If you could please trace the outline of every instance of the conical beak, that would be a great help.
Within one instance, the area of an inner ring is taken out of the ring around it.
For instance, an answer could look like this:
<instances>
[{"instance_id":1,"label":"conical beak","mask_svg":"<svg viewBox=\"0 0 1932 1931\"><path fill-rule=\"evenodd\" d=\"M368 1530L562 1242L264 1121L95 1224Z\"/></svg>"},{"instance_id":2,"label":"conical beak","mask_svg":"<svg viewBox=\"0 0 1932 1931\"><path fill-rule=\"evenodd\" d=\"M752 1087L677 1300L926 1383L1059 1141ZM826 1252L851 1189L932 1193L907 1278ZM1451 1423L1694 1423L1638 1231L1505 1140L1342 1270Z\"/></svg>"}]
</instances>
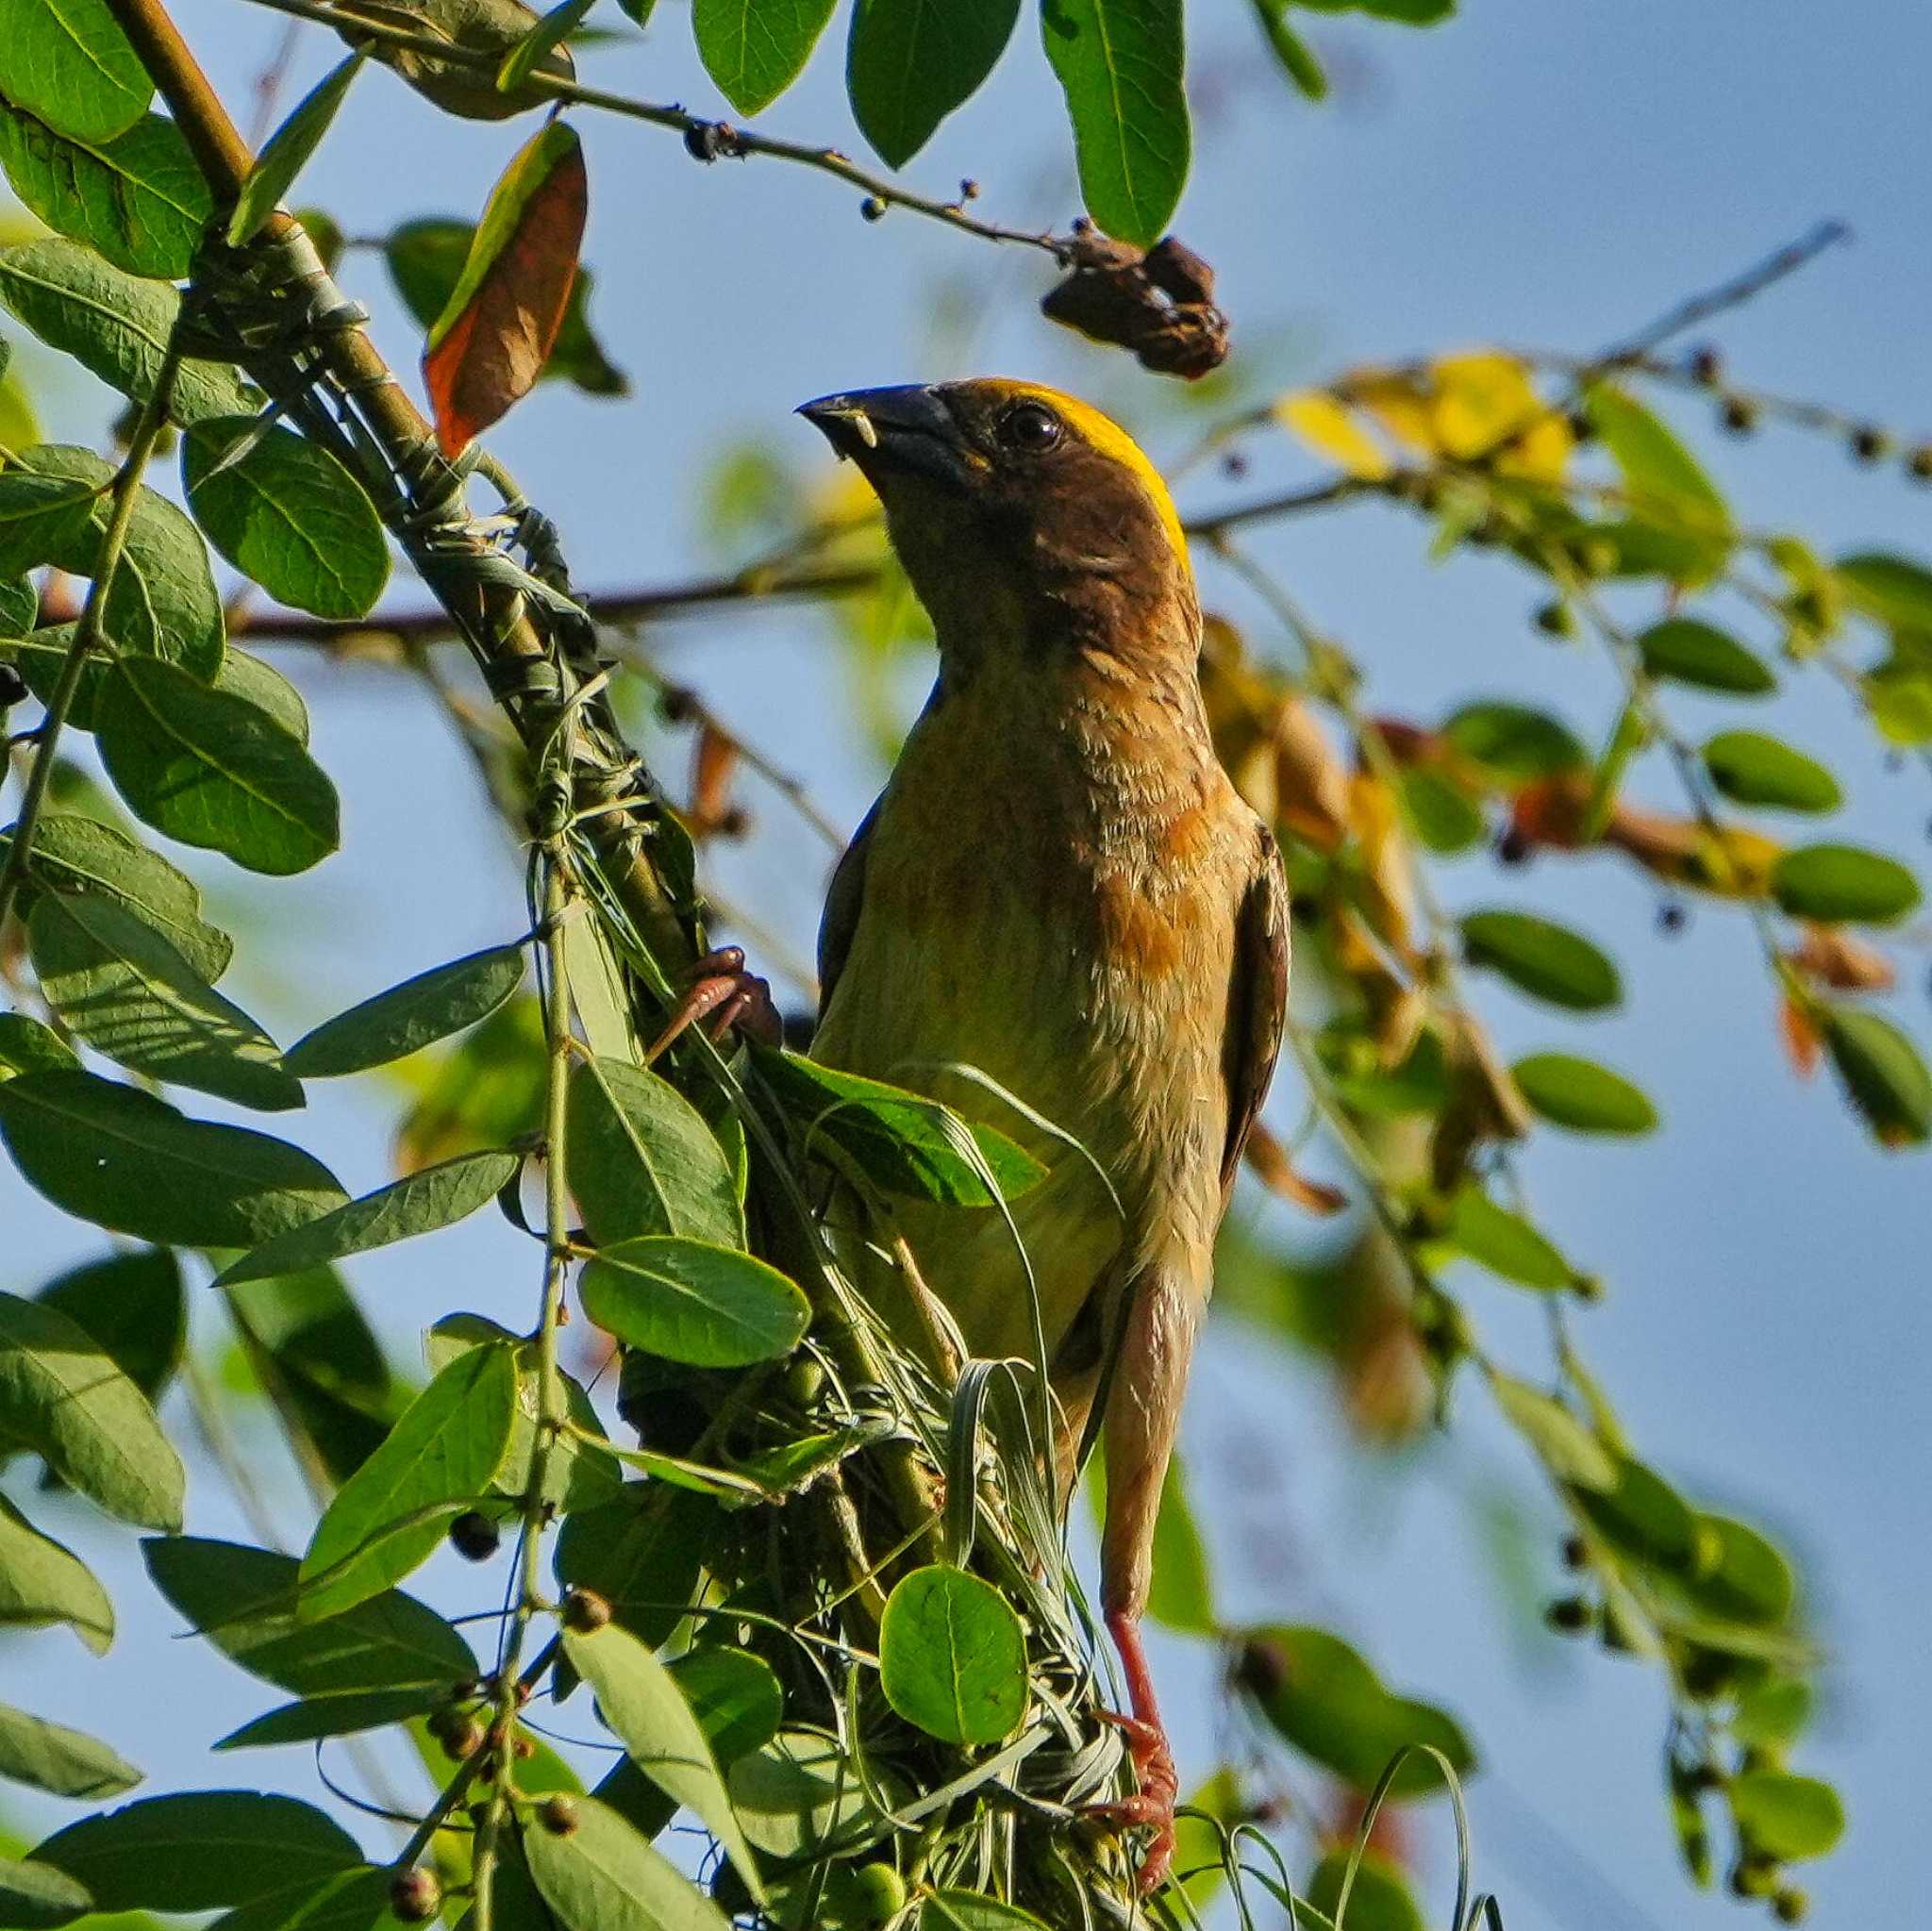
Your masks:
<instances>
[{"instance_id":1,"label":"conical beak","mask_svg":"<svg viewBox=\"0 0 1932 1931\"><path fill-rule=\"evenodd\" d=\"M909 385L828 395L802 405L797 412L817 426L840 455L851 458L875 484L897 474L916 475L952 489L964 489L972 478L972 469L958 427L938 389L921 385Z\"/></svg>"}]
</instances>

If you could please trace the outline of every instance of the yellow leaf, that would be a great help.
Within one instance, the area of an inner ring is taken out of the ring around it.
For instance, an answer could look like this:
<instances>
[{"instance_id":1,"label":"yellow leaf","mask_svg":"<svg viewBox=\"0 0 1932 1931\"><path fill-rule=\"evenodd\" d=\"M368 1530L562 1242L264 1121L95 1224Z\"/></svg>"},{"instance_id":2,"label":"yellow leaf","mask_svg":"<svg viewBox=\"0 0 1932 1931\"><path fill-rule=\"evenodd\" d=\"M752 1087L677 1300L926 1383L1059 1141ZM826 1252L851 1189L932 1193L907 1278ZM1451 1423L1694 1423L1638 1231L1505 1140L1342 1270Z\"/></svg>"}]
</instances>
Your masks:
<instances>
[{"instance_id":1,"label":"yellow leaf","mask_svg":"<svg viewBox=\"0 0 1932 1931\"><path fill-rule=\"evenodd\" d=\"M1458 460L1492 455L1500 471L1553 480L1560 476L1573 444L1567 421L1540 396L1523 361L1498 351L1483 350L1441 358L1431 367L1432 416L1436 437L1443 453Z\"/></svg>"},{"instance_id":2,"label":"yellow leaf","mask_svg":"<svg viewBox=\"0 0 1932 1931\"><path fill-rule=\"evenodd\" d=\"M1369 409L1394 439L1427 455L1441 454L1430 408L1412 375L1397 371L1366 369L1349 373L1342 385L1351 399Z\"/></svg>"},{"instance_id":3,"label":"yellow leaf","mask_svg":"<svg viewBox=\"0 0 1932 1931\"><path fill-rule=\"evenodd\" d=\"M1390 474L1392 465L1381 447L1361 428L1348 409L1324 391L1304 391L1282 397L1274 406L1275 418L1317 453L1330 459L1351 474L1370 480L1381 480Z\"/></svg>"}]
</instances>

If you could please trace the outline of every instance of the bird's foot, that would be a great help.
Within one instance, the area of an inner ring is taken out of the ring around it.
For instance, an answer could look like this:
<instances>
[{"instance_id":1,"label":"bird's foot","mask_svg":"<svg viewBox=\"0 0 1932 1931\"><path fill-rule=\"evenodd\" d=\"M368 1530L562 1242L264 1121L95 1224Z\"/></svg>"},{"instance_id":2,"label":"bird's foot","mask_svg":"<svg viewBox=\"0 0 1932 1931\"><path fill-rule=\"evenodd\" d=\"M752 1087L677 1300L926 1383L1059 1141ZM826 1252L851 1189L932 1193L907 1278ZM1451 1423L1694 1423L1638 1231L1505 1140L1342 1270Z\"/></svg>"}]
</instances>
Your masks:
<instances>
[{"instance_id":1,"label":"bird's foot","mask_svg":"<svg viewBox=\"0 0 1932 1931\"><path fill-rule=\"evenodd\" d=\"M1133 1714L1102 1711L1103 1718L1123 1729L1139 1788L1133 1796L1087 1808L1086 1814L1117 1828L1150 1829L1153 1834L1143 1852L1136 1876L1140 1893L1149 1895L1166 1880L1175 1849L1174 1810L1179 1790L1178 1777L1153 1691L1152 1680L1135 1619L1116 1612L1106 1619L1122 1658Z\"/></svg>"},{"instance_id":2,"label":"bird's foot","mask_svg":"<svg viewBox=\"0 0 1932 1931\"><path fill-rule=\"evenodd\" d=\"M714 1042L734 1027L763 1042L774 1045L782 1040L782 1023L773 1002L768 981L747 971L743 949L731 945L704 954L690 969L686 990L664 1029L645 1053L646 1063L654 1062L692 1024L703 1024Z\"/></svg>"},{"instance_id":3,"label":"bird's foot","mask_svg":"<svg viewBox=\"0 0 1932 1931\"><path fill-rule=\"evenodd\" d=\"M1139 1788L1134 1795L1106 1804L1087 1806L1083 1814L1119 1829L1148 1829L1153 1833L1143 1851L1137 1871L1137 1888L1144 1897L1159 1888L1169 1873L1175 1847L1174 1811L1179 1781L1164 1732L1158 1720L1152 1722L1110 1712L1101 1714L1124 1731Z\"/></svg>"}]
</instances>

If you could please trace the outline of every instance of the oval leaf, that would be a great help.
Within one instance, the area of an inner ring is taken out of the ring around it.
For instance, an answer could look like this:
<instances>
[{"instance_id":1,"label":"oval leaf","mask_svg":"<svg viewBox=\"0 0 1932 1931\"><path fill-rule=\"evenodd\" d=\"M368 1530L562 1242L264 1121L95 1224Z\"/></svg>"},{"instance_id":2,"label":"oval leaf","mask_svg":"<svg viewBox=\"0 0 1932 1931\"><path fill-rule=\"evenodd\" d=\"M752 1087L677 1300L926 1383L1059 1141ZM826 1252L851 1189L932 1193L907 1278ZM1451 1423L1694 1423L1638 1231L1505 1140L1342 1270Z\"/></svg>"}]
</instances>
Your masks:
<instances>
[{"instance_id":1,"label":"oval leaf","mask_svg":"<svg viewBox=\"0 0 1932 1931\"><path fill-rule=\"evenodd\" d=\"M216 1285L225 1286L290 1274L452 1225L487 1205L516 1176L522 1163L516 1154L484 1152L458 1157L441 1165L417 1171L368 1195L357 1198L308 1224L285 1231L233 1263L219 1276Z\"/></svg>"},{"instance_id":2,"label":"oval leaf","mask_svg":"<svg viewBox=\"0 0 1932 1931\"><path fill-rule=\"evenodd\" d=\"M256 707L230 692L207 687L175 666L156 660L122 658L105 685L97 727L102 757L117 788L139 817L181 842L218 850L250 871L281 876L309 868L337 848L340 839L338 800L333 786L298 740Z\"/></svg>"},{"instance_id":3,"label":"oval leaf","mask_svg":"<svg viewBox=\"0 0 1932 1931\"><path fill-rule=\"evenodd\" d=\"M142 1909L186 1912L229 1907L361 1864L361 1852L348 1834L315 1807L290 1797L221 1790L152 1798L82 1819L42 1842L32 1856L83 1883L103 1913Z\"/></svg>"},{"instance_id":4,"label":"oval leaf","mask_svg":"<svg viewBox=\"0 0 1932 1931\"><path fill-rule=\"evenodd\" d=\"M92 1902L86 1889L64 1873L32 1859L0 1858L0 1922L23 1931L54 1931L92 1911Z\"/></svg>"},{"instance_id":5,"label":"oval leaf","mask_svg":"<svg viewBox=\"0 0 1932 1931\"><path fill-rule=\"evenodd\" d=\"M1183 78L1183 0L1041 0L1041 31L1046 52L1064 92L1074 137L1081 189L1089 212L1104 231L1143 248L1158 240L1180 199L1191 161L1191 128Z\"/></svg>"},{"instance_id":6,"label":"oval leaf","mask_svg":"<svg viewBox=\"0 0 1932 1931\"><path fill-rule=\"evenodd\" d=\"M578 1065L571 1075L568 1102L567 1162L571 1189L593 1240L605 1245L635 1235L667 1233L729 1247L741 1245L745 1229L734 1178L716 1138L695 1107L657 1074L612 1059L591 1058Z\"/></svg>"},{"instance_id":7,"label":"oval leaf","mask_svg":"<svg viewBox=\"0 0 1932 1931\"><path fill-rule=\"evenodd\" d=\"M1742 644L1711 624L1693 619L1673 618L1654 625L1640 636L1638 643L1644 669L1650 675L1731 695L1763 695L1776 689L1776 679L1769 668Z\"/></svg>"},{"instance_id":8,"label":"oval leaf","mask_svg":"<svg viewBox=\"0 0 1932 1931\"><path fill-rule=\"evenodd\" d=\"M151 397L179 309L180 293L167 283L126 275L88 249L63 240L44 240L0 249L0 302L48 345L71 356L105 382L139 405ZM175 383L170 418L182 426L210 416L249 412L254 395L229 365L190 358L181 363Z\"/></svg>"},{"instance_id":9,"label":"oval leaf","mask_svg":"<svg viewBox=\"0 0 1932 1931\"><path fill-rule=\"evenodd\" d=\"M86 141L110 141L142 117L154 92L153 81L104 0L24 0L8 7L6 34L0 37L0 92L65 134Z\"/></svg>"},{"instance_id":10,"label":"oval leaf","mask_svg":"<svg viewBox=\"0 0 1932 1931\"><path fill-rule=\"evenodd\" d=\"M1579 1132L1641 1135L1656 1130L1659 1121L1654 1106L1641 1090L1620 1075L1590 1060L1574 1056L1551 1053L1529 1056L1516 1062L1510 1072L1532 1108L1547 1121Z\"/></svg>"},{"instance_id":11,"label":"oval leaf","mask_svg":"<svg viewBox=\"0 0 1932 1931\"><path fill-rule=\"evenodd\" d=\"M786 91L801 73L833 10L834 0L693 0L692 23L697 47L707 72L739 113L759 112Z\"/></svg>"},{"instance_id":12,"label":"oval leaf","mask_svg":"<svg viewBox=\"0 0 1932 1931\"><path fill-rule=\"evenodd\" d=\"M1881 1143L1894 1147L1924 1142L1932 1136L1932 1074L1910 1038L1875 1011L1834 1004L1824 1010L1824 1040L1846 1092Z\"/></svg>"},{"instance_id":13,"label":"oval leaf","mask_svg":"<svg viewBox=\"0 0 1932 1931\"><path fill-rule=\"evenodd\" d=\"M230 248L240 248L261 229L325 134L366 56L358 51L337 66L305 96L265 143L250 170L229 217L225 239Z\"/></svg>"},{"instance_id":14,"label":"oval leaf","mask_svg":"<svg viewBox=\"0 0 1932 1931\"><path fill-rule=\"evenodd\" d=\"M1527 1440L1557 1479L1590 1490L1608 1492L1618 1488L1618 1470L1601 1442L1564 1405L1553 1397L1509 1375L1495 1372L1491 1377L1493 1392L1504 1414Z\"/></svg>"},{"instance_id":15,"label":"oval leaf","mask_svg":"<svg viewBox=\"0 0 1932 1931\"><path fill-rule=\"evenodd\" d=\"M178 1528L186 1478L180 1459L162 1431L147 1400L88 1331L52 1307L0 1293L0 1439L23 1442L41 1455L54 1473L120 1520L159 1529Z\"/></svg>"},{"instance_id":16,"label":"oval leaf","mask_svg":"<svg viewBox=\"0 0 1932 1931\"><path fill-rule=\"evenodd\" d=\"M65 1623L95 1655L106 1653L115 1630L112 1607L105 1590L88 1568L63 1545L35 1528L4 1496L0 1496L0 1626L35 1627Z\"/></svg>"},{"instance_id":17,"label":"oval leaf","mask_svg":"<svg viewBox=\"0 0 1932 1931\"><path fill-rule=\"evenodd\" d=\"M630 1760L668 1796L698 1817L724 1849L755 1899L762 1902L763 1889L757 1868L738 1823L709 1743L672 1673L649 1648L627 1631L612 1623L590 1635L564 1632L565 1655L593 1691L605 1723L622 1740Z\"/></svg>"},{"instance_id":18,"label":"oval leaf","mask_svg":"<svg viewBox=\"0 0 1932 1931\"><path fill-rule=\"evenodd\" d=\"M1576 1273L1557 1249L1523 1217L1497 1205L1472 1180L1457 1194L1447 1238L1456 1249L1507 1280L1540 1290L1551 1291L1570 1287Z\"/></svg>"},{"instance_id":19,"label":"oval leaf","mask_svg":"<svg viewBox=\"0 0 1932 1931\"><path fill-rule=\"evenodd\" d=\"M942 1740L958 1745L992 1743L1010 1734L1019 1725L1027 1706L1028 1680L1024 1635L1016 1613L996 1588L965 1571L933 1564L905 1576L892 1590L881 1620L879 1645L881 1684L888 1701L899 1716Z\"/></svg>"},{"instance_id":20,"label":"oval leaf","mask_svg":"<svg viewBox=\"0 0 1932 1931\"><path fill-rule=\"evenodd\" d=\"M301 1563L299 1616L306 1623L329 1617L366 1600L411 1572L438 1547L450 1516L476 1504L490 1490L510 1446L518 1384L514 1351L505 1344L490 1343L467 1351L444 1368L402 1414L383 1443L340 1490L321 1520Z\"/></svg>"},{"instance_id":21,"label":"oval leaf","mask_svg":"<svg viewBox=\"0 0 1932 1931\"><path fill-rule=\"evenodd\" d=\"M90 246L115 266L134 275L174 280L187 275L213 206L210 192L179 130L172 121L148 113L108 141L92 141L62 135L30 113L0 104L0 160L18 197L55 231Z\"/></svg>"},{"instance_id":22,"label":"oval leaf","mask_svg":"<svg viewBox=\"0 0 1932 1931\"><path fill-rule=\"evenodd\" d=\"M481 1022L504 1005L515 991L525 971L523 948L520 943L482 951L429 970L356 1006L306 1034L284 1057L285 1066L299 1078L341 1076L401 1059L435 1041Z\"/></svg>"},{"instance_id":23,"label":"oval leaf","mask_svg":"<svg viewBox=\"0 0 1932 1931\"><path fill-rule=\"evenodd\" d=\"M539 1827L525 1832L522 1839L530 1873L543 1899L566 1931L729 1931L728 1922L719 1908L617 1812L591 1798L578 1798L575 1828L562 1836Z\"/></svg>"},{"instance_id":24,"label":"oval leaf","mask_svg":"<svg viewBox=\"0 0 1932 1931\"><path fill-rule=\"evenodd\" d=\"M1919 905L1922 893L1913 874L1900 862L1880 854L1846 844L1822 843L1787 851L1775 861L1771 877L1771 891L1781 908L1791 915L1827 923L1849 922L1891 924Z\"/></svg>"},{"instance_id":25,"label":"oval leaf","mask_svg":"<svg viewBox=\"0 0 1932 1931\"><path fill-rule=\"evenodd\" d=\"M1726 1790L1740 1829L1749 1836L1755 1845L1782 1862L1823 1856L1836 1845L1844 1830L1844 1810L1836 1791L1822 1780L1772 1770L1747 1772L1730 1781Z\"/></svg>"},{"instance_id":26,"label":"oval leaf","mask_svg":"<svg viewBox=\"0 0 1932 1931\"><path fill-rule=\"evenodd\" d=\"M1823 813L1836 809L1842 803L1842 792L1835 777L1824 766L1774 738L1752 731L1730 731L1712 737L1704 747L1703 757L1714 784L1725 796L1748 806Z\"/></svg>"},{"instance_id":27,"label":"oval leaf","mask_svg":"<svg viewBox=\"0 0 1932 1931\"><path fill-rule=\"evenodd\" d=\"M358 482L333 453L278 424L258 435L254 420L231 417L198 423L182 441L183 481L193 514L222 556L281 603L330 619L358 618L373 607L388 580L391 560L379 514ZM245 453L230 463L227 454L245 443Z\"/></svg>"},{"instance_id":28,"label":"oval leaf","mask_svg":"<svg viewBox=\"0 0 1932 1931\"><path fill-rule=\"evenodd\" d=\"M941 121L977 91L1007 45L1019 11L1019 0L979 0L967 8L944 0L858 0L852 16L847 47L846 88L857 122L870 144L891 167L901 167L924 145Z\"/></svg>"},{"instance_id":29,"label":"oval leaf","mask_svg":"<svg viewBox=\"0 0 1932 1931\"><path fill-rule=\"evenodd\" d=\"M144 1092L77 1071L50 1070L0 1082L0 1132L28 1182L58 1206L96 1225L162 1244L246 1247L341 1205L346 1196L329 1171L303 1151L284 1141L245 1129L192 1120Z\"/></svg>"},{"instance_id":30,"label":"oval leaf","mask_svg":"<svg viewBox=\"0 0 1932 1931\"><path fill-rule=\"evenodd\" d=\"M282 1069L276 1045L253 1019L208 985L167 940L115 898L47 891L39 895L28 923L30 951L42 993L69 1027L109 1058L155 1080L180 1084L257 1108L282 1109L303 1105L300 1085Z\"/></svg>"},{"instance_id":31,"label":"oval leaf","mask_svg":"<svg viewBox=\"0 0 1932 1931\"><path fill-rule=\"evenodd\" d=\"M587 179L579 139L567 123L552 121L517 154L492 191L450 301L429 333L423 366L441 449L453 458L533 387L558 339L569 303L587 209Z\"/></svg>"},{"instance_id":32,"label":"oval leaf","mask_svg":"<svg viewBox=\"0 0 1932 1931\"><path fill-rule=\"evenodd\" d=\"M804 1336L810 1308L797 1287L778 1271L742 1251L672 1236L646 1236L606 1246L585 1269L580 1284L581 1300L589 1318L623 1341L666 1358L702 1367L738 1367L788 1355Z\"/></svg>"},{"instance_id":33,"label":"oval leaf","mask_svg":"<svg viewBox=\"0 0 1932 1931\"><path fill-rule=\"evenodd\" d=\"M1578 1011L1601 1010L1615 1006L1622 997L1621 978L1613 962L1591 941L1568 928L1539 917L1496 909L1471 913L1460 921L1468 963L1496 971L1524 992L1557 1006Z\"/></svg>"},{"instance_id":34,"label":"oval leaf","mask_svg":"<svg viewBox=\"0 0 1932 1931\"><path fill-rule=\"evenodd\" d=\"M0 1777L29 1784L66 1798L86 1800L117 1796L141 1782L142 1773L104 1742L85 1734L0 1704ZM0 1906L0 1923L17 1923Z\"/></svg>"}]
</instances>

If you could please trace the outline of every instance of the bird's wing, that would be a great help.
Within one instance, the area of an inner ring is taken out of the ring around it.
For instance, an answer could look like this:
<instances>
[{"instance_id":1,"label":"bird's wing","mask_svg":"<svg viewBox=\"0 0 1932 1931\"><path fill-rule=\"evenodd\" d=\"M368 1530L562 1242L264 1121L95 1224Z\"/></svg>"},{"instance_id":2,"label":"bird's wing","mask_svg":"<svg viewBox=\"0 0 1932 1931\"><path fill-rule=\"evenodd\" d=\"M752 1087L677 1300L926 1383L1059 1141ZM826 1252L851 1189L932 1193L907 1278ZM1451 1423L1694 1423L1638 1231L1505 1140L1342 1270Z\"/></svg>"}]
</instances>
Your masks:
<instances>
[{"instance_id":1,"label":"bird's wing","mask_svg":"<svg viewBox=\"0 0 1932 1931\"><path fill-rule=\"evenodd\" d=\"M829 1008L834 990L846 962L858 924L862 902L869 843L883 802L882 797L870 807L836 867L829 887L818 936L817 954L821 1017Z\"/></svg>"},{"instance_id":2,"label":"bird's wing","mask_svg":"<svg viewBox=\"0 0 1932 1931\"><path fill-rule=\"evenodd\" d=\"M1228 1121L1222 1170L1224 1203L1231 1191L1242 1150L1270 1083L1283 1035L1290 970L1288 895L1279 853L1272 834L1263 826L1258 829L1259 861L1239 909L1234 970L1224 1046L1224 1069L1228 1097Z\"/></svg>"}]
</instances>

